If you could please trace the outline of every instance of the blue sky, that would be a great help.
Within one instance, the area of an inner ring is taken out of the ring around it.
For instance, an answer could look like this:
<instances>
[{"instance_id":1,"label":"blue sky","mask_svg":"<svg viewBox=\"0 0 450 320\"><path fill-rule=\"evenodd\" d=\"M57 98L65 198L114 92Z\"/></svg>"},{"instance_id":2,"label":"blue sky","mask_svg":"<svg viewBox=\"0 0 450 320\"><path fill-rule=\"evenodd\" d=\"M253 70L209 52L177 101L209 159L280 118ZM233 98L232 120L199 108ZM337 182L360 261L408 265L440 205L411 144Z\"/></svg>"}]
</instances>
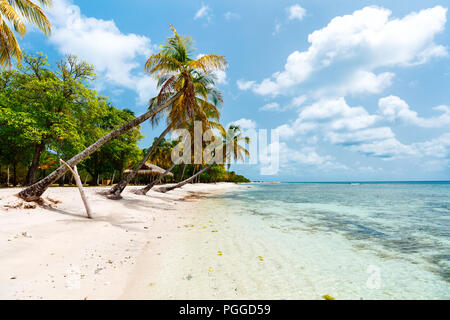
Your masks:
<instances>
[{"instance_id":1,"label":"blue sky","mask_svg":"<svg viewBox=\"0 0 450 320\"><path fill-rule=\"evenodd\" d=\"M181 34L193 36L199 54L215 53L226 56L230 68L218 75L219 87L224 93L225 103L222 110L223 123L237 122L247 129L277 130L281 140L276 144L280 151L280 167L276 175L264 176L259 169L266 163L233 165L233 169L253 179L273 181L386 180L450 180L450 76L448 10L450 1L316 1L230 1L161 1L139 0L121 1L55 0L54 7L49 13L54 29L51 38L45 38L38 32L30 32L21 43L26 52L43 51L52 60L57 60L65 53L76 54L96 66L99 78L94 85L119 108L130 108L140 115L145 109L145 101L155 93L154 81L142 72L146 57L158 50L158 46L170 35L169 24L173 24ZM145 148L162 129L145 124L142 130L147 137L141 144Z\"/></svg>"}]
</instances>

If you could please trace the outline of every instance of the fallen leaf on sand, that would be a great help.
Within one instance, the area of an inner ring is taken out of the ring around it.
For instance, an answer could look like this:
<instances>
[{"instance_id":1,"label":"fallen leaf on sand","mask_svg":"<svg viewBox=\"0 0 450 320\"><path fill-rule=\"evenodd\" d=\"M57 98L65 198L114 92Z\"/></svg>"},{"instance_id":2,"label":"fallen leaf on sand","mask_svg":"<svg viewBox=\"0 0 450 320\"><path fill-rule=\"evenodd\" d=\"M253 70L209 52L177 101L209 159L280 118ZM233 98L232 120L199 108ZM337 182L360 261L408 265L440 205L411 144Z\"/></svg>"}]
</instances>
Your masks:
<instances>
[{"instance_id":1,"label":"fallen leaf on sand","mask_svg":"<svg viewBox=\"0 0 450 320\"><path fill-rule=\"evenodd\" d=\"M258 257L260 261L264 261L263 257L262 256L258 256Z\"/></svg>"},{"instance_id":2,"label":"fallen leaf on sand","mask_svg":"<svg viewBox=\"0 0 450 320\"><path fill-rule=\"evenodd\" d=\"M214 272L214 268L213 267L209 267L209 272Z\"/></svg>"},{"instance_id":3,"label":"fallen leaf on sand","mask_svg":"<svg viewBox=\"0 0 450 320\"><path fill-rule=\"evenodd\" d=\"M335 298L327 294L326 294L322 296L323 299L328 300L335 300Z\"/></svg>"},{"instance_id":4,"label":"fallen leaf on sand","mask_svg":"<svg viewBox=\"0 0 450 320\"><path fill-rule=\"evenodd\" d=\"M215 233L219 231L217 230L212 230L211 232Z\"/></svg>"},{"instance_id":5,"label":"fallen leaf on sand","mask_svg":"<svg viewBox=\"0 0 450 320\"><path fill-rule=\"evenodd\" d=\"M220 256L224 255L223 254L223 252L222 251L218 251L217 255L218 254Z\"/></svg>"}]
</instances>

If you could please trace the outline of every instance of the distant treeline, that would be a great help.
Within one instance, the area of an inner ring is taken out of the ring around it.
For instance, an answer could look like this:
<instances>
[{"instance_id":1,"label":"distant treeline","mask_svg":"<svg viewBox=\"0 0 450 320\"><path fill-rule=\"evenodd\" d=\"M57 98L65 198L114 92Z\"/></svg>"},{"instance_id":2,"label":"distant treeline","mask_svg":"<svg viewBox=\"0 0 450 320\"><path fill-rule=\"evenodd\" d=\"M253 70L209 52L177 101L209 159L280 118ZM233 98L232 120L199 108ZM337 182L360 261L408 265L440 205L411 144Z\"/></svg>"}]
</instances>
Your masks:
<instances>
[{"instance_id":1,"label":"distant treeline","mask_svg":"<svg viewBox=\"0 0 450 320\"><path fill-rule=\"evenodd\" d=\"M113 106L107 99L88 86L95 80L94 67L70 54L53 66L50 66L45 55L39 54L34 56L26 55L20 64L13 69L0 71L0 185L6 186L29 185L44 177L59 165L58 159L69 159L114 129L134 118L133 112L125 109L121 110ZM136 127L108 143L77 166L83 182L93 185L116 182L123 177L125 169L132 167L142 159L144 153L138 146L138 142L143 138L140 127ZM245 177L227 171L224 165L215 165L199 177L195 182L249 182ZM165 169L170 166L170 155L174 142L163 140L149 161ZM178 181L190 176L199 169L199 165L176 165L172 172L174 177L166 177L164 182ZM138 176L135 182L146 184L154 177L148 176ZM74 183L68 173L60 180L60 184Z\"/></svg>"}]
</instances>

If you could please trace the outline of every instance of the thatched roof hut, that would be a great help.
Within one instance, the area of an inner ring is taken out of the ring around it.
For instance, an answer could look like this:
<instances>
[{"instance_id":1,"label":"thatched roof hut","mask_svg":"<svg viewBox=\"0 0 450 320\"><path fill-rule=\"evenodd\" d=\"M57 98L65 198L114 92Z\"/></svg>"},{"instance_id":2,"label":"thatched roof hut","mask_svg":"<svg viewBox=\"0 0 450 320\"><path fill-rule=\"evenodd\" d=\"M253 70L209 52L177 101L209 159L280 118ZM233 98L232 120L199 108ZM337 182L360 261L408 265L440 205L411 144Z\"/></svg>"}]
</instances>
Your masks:
<instances>
[{"instance_id":1,"label":"thatched roof hut","mask_svg":"<svg viewBox=\"0 0 450 320\"><path fill-rule=\"evenodd\" d=\"M137 173L139 175L147 175L158 176L164 173L166 170L156 165L149 163L145 163L142 167ZM133 170L129 169L128 169L123 172L126 174L130 173ZM166 176L173 177L173 175L170 171Z\"/></svg>"}]
</instances>

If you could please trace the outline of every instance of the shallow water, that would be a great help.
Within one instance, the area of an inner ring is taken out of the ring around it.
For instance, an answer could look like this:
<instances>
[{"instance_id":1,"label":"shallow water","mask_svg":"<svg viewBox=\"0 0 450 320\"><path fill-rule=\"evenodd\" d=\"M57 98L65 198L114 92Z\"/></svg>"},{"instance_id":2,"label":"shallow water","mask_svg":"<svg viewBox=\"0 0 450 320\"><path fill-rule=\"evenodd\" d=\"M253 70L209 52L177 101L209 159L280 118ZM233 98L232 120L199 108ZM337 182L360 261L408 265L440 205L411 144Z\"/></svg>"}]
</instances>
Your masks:
<instances>
[{"instance_id":1,"label":"shallow water","mask_svg":"<svg viewBox=\"0 0 450 320\"><path fill-rule=\"evenodd\" d=\"M450 183L363 183L359 184L329 183L283 183L279 184L247 184L236 190L203 202L204 209L211 208L214 212L224 214L245 229L249 239L265 239L268 251L266 255L298 269L298 277L308 277L312 284L313 298L326 294L333 294L336 298L357 299L450 299Z\"/></svg>"}]
</instances>

